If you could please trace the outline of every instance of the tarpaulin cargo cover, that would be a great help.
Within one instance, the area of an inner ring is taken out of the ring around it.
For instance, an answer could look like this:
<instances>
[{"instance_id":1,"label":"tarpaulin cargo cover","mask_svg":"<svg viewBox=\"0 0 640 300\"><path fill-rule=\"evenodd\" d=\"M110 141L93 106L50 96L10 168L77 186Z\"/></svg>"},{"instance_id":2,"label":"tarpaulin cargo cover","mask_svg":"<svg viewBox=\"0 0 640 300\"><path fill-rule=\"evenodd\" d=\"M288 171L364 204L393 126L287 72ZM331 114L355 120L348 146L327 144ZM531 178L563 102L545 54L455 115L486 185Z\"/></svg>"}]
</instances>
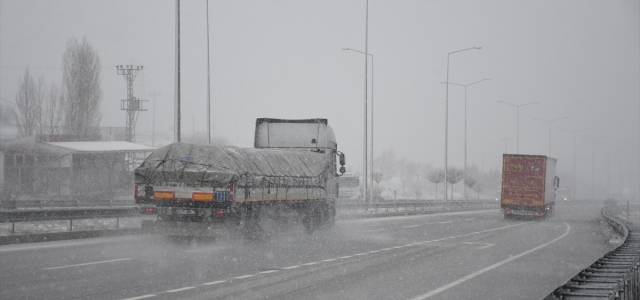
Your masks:
<instances>
[{"instance_id":1,"label":"tarpaulin cargo cover","mask_svg":"<svg viewBox=\"0 0 640 300\"><path fill-rule=\"evenodd\" d=\"M156 150L135 170L136 182L150 184L174 184L199 185L219 187L224 187L234 182L241 186L246 185L255 185L262 181L266 180L272 183L290 186L324 186L329 172L332 156L320 151L283 149L253 149L239 148L230 146L222 147L181 143L175 143Z\"/></svg>"}]
</instances>

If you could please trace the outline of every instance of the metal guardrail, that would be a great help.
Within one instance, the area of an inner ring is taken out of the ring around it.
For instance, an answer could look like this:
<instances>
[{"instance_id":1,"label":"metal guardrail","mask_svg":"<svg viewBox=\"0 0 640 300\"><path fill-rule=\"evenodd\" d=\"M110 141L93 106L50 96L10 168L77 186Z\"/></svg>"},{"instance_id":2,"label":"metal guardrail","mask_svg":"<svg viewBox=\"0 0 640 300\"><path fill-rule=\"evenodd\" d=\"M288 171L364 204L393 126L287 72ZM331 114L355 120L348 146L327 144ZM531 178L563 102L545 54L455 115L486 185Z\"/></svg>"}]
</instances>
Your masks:
<instances>
[{"instance_id":1,"label":"metal guardrail","mask_svg":"<svg viewBox=\"0 0 640 300\"><path fill-rule=\"evenodd\" d=\"M129 202L126 202L132 206L112 207L87 207L105 203L100 201L86 202L80 202L83 207L51 207L47 208L42 204L64 204L64 201L34 202L36 201L19 201L25 204L40 204L40 206L35 206L31 205L29 209L18 209L0 210L0 223L12 223L12 232L14 232L16 222L48 221L57 220L69 220L69 231L72 231L73 225L73 220L82 219L107 218L116 218L118 223L118 218L141 216L138 207ZM374 213L395 212L399 212L412 213L449 210L476 209L489 209L499 207L499 202L493 201L464 201L454 200L452 201L406 201L375 203L338 203L337 208L343 213L350 214L357 214L363 211L370 211ZM74 202L73 205L80 205Z\"/></svg>"},{"instance_id":2,"label":"metal guardrail","mask_svg":"<svg viewBox=\"0 0 640 300\"><path fill-rule=\"evenodd\" d=\"M623 211L619 207L606 207L601 210L602 218L624 237L624 243L598 260L589 267L583 270L563 285L559 287L544 299L546 300L585 299L599 299L622 300L640 299L640 278L639 274L640 258L640 228L615 216Z\"/></svg>"},{"instance_id":3,"label":"metal guardrail","mask_svg":"<svg viewBox=\"0 0 640 300\"><path fill-rule=\"evenodd\" d=\"M16 201L9 201L1 202L0 208L8 209L31 208L50 208L83 207L105 207L122 206L135 205L134 200L90 200L92 201L84 200L18 200Z\"/></svg>"},{"instance_id":4,"label":"metal guardrail","mask_svg":"<svg viewBox=\"0 0 640 300\"><path fill-rule=\"evenodd\" d=\"M107 218L116 218L116 227L119 227L119 218L128 217L140 216L138 207L134 206L129 207L93 208L70 208L44 209L30 209L8 210L0 210L0 223L12 223L12 228L11 232L15 232L15 222L45 221L58 220L69 220L69 231L73 231L73 219L84 219Z\"/></svg>"},{"instance_id":5,"label":"metal guardrail","mask_svg":"<svg viewBox=\"0 0 640 300\"><path fill-rule=\"evenodd\" d=\"M343 212L347 211L361 211L359 210L372 211L373 213L386 212L422 212L463 209L494 209L500 207L500 202L493 200L472 200L466 201L460 200L438 201L413 200L415 201L382 202L374 203L338 203L337 208Z\"/></svg>"}]
</instances>

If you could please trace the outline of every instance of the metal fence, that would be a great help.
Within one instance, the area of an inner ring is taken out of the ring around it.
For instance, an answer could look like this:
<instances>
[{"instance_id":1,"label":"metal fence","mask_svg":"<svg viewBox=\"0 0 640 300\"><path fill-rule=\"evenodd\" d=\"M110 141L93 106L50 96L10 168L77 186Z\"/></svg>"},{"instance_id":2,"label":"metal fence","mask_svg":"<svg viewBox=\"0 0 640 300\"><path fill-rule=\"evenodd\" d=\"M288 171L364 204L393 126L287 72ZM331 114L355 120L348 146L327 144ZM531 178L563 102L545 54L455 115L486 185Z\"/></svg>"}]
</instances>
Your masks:
<instances>
[{"instance_id":1,"label":"metal fence","mask_svg":"<svg viewBox=\"0 0 640 300\"><path fill-rule=\"evenodd\" d=\"M640 228L615 216L624 212L620 207L605 207L601 211L604 220L623 236L624 243L598 260L589 267L583 270L563 285L559 287L544 299L547 300L582 299L600 299L623 300L640 299L639 267L640 263Z\"/></svg>"},{"instance_id":2,"label":"metal fence","mask_svg":"<svg viewBox=\"0 0 640 300\"><path fill-rule=\"evenodd\" d=\"M500 207L499 201L491 200L473 200L465 201L461 200L441 201L415 200L402 200L404 201L388 202L366 203L338 203L337 206L339 214L355 214L370 213L374 214L385 213L397 213L414 214L435 212L448 211L474 210L489 209L496 209Z\"/></svg>"},{"instance_id":3,"label":"metal fence","mask_svg":"<svg viewBox=\"0 0 640 300\"><path fill-rule=\"evenodd\" d=\"M73 220L82 219L111 218L116 218L116 228L119 228L119 219L126 217L136 217L140 216L139 210L135 207L125 207L117 208L68 208L46 209L31 209L9 210L0 210L0 223L11 223L11 233L15 232L15 222L22 222L44 221L59 220L69 220L69 231L73 231Z\"/></svg>"},{"instance_id":4,"label":"metal fence","mask_svg":"<svg viewBox=\"0 0 640 300\"><path fill-rule=\"evenodd\" d=\"M0 209L10 209L33 208L69 208L73 207L77 208L84 207L108 207L131 206L136 206L135 202L132 200L117 200L111 199L113 200L17 200L0 202Z\"/></svg>"}]
</instances>

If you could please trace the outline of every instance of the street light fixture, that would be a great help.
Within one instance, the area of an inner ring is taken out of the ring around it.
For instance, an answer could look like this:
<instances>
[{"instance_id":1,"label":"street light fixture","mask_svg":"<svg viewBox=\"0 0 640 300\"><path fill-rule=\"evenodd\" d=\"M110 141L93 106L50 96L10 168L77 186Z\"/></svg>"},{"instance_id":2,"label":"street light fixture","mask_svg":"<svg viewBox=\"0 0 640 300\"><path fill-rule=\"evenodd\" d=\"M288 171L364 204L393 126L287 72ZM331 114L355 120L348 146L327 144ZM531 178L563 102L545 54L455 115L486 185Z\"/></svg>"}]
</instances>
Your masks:
<instances>
[{"instance_id":1,"label":"street light fixture","mask_svg":"<svg viewBox=\"0 0 640 300\"><path fill-rule=\"evenodd\" d=\"M594 197L594 177L595 171L594 173L595 167L594 161L595 147L595 141L606 137L607 136L603 136L596 138L592 138L582 137L582 138L593 141L592 142L592 165L591 192L591 200L595 200Z\"/></svg>"},{"instance_id":2,"label":"street light fixture","mask_svg":"<svg viewBox=\"0 0 640 300\"><path fill-rule=\"evenodd\" d=\"M373 191L373 185L374 163L374 55L370 53L366 53L361 51L349 48L342 48L342 50L352 51L371 56L372 60L371 69L372 76L371 87L371 150L370 166L371 164L370 172L371 176L370 177L370 186Z\"/></svg>"},{"instance_id":3,"label":"street light fixture","mask_svg":"<svg viewBox=\"0 0 640 300\"><path fill-rule=\"evenodd\" d=\"M576 184L577 180L576 175L576 134L590 129L591 128L582 128L584 129L577 130L573 130L559 129L560 131L564 131L569 132L573 134L573 139L574 143L573 148L573 189L572 194L573 192L573 197L576 198L577 191L576 190Z\"/></svg>"},{"instance_id":4,"label":"street light fixture","mask_svg":"<svg viewBox=\"0 0 640 300\"><path fill-rule=\"evenodd\" d=\"M466 85L454 83L449 82L448 84L464 87L465 95L464 108L465 122L465 126L464 159L464 201L468 200L467 179L468 181L467 162L467 87L481 82L490 80L490 78L485 78ZM446 84L448 82L442 82L442 84Z\"/></svg>"},{"instance_id":5,"label":"street light fixture","mask_svg":"<svg viewBox=\"0 0 640 300\"><path fill-rule=\"evenodd\" d=\"M446 95L445 118L445 160L444 164L445 186L446 188L446 184L448 172L448 114L448 94L449 84L446 84ZM450 55L452 54L461 52L469 50L479 50L483 47L472 47L464 49L457 51L449 52L447 56L447 73L446 82L449 83L449 75ZM444 196L446 202L448 192L445 187Z\"/></svg>"},{"instance_id":6,"label":"street light fixture","mask_svg":"<svg viewBox=\"0 0 640 300\"><path fill-rule=\"evenodd\" d=\"M519 154L519 109L520 107L529 105L533 104L537 104L540 102L532 102L518 105L503 101L498 101L496 102L501 103L513 106L517 108L517 154Z\"/></svg>"},{"instance_id":7,"label":"street light fixture","mask_svg":"<svg viewBox=\"0 0 640 300\"><path fill-rule=\"evenodd\" d=\"M549 120L538 118L532 118L535 120L543 121L548 122L549 127L548 142L548 155L550 158L551 142L551 123L557 121L564 119L568 119L568 117L560 117L562 118L552 119L554 120Z\"/></svg>"}]
</instances>

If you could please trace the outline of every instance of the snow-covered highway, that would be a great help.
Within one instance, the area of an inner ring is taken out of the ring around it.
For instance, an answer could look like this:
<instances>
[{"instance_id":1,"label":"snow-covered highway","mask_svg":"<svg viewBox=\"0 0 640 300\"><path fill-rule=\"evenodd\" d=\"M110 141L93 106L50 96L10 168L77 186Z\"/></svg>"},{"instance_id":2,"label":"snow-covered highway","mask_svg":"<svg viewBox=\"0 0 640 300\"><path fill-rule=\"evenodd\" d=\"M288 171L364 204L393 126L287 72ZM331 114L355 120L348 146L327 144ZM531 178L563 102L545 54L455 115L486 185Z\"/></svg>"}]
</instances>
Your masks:
<instances>
[{"instance_id":1,"label":"snow-covered highway","mask_svg":"<svg viewBox=\"0 0 640 300\"><path fill-rule=\"evenodd\" d=\"M556 216L543 221L511 220L506 222L498 210L338 221L333 230L306 236L301 226L284 228L265 226L270 234L264 241L249 242L240 238L228 237L185 244L175 243L158 236L142 235L4 246L0 247L0 299L326 299L540 299L611 249L601 227L600 207L596 205L559 206Z\"/></svg>"}]
</instances>

